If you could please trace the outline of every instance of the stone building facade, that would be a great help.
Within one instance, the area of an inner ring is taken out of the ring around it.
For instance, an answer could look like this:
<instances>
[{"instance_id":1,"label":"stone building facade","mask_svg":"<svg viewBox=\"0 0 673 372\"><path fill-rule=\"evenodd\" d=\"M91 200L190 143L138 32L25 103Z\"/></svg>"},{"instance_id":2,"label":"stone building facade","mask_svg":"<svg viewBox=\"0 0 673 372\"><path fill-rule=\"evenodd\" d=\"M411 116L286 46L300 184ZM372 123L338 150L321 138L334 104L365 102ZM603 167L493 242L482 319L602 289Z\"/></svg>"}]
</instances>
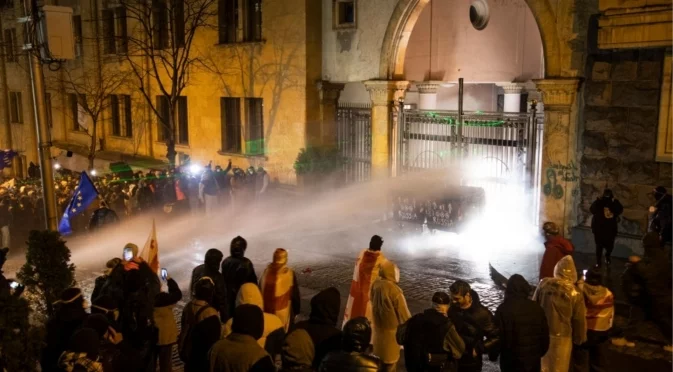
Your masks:
<instances>
[{"instance_id":1,"label":"stone building facade","mask_svg":"<svg viewBox=\"0 0 673 372\"><path fill-rule=\"evenodd\" d=\"M247 1L211 1L213 16L207 20L210 26L197 32L192 43L192 54L208 63L207 67L194 66L189 72L189 83L183 92L184 100L179 126L184 128L177 142L178 163L187 156L195 163L226 166L228 159L241 168L265 166L274 181L291 184L295 182L293 163L299 151L318 136L320 131L320 106L315 84L321 77L320 5L308 0L289 0L281 2L251 0ZM71 96L74 91L64 78L66 70L73 75L99 70L129 73L128 63L115 52L105 51L105 12L112 11L114 21L110 24L119 37L119 18L115 12L121 2L97 0L86 1L62 0L48 2L71 7L77 20L75 33L79 33L78 58L64 63L58 71L53 72L45 67L53 148L52 155L67 168L86 169L86 158L91 136L77 127ZM121 111L113 115L112 105L106 105L98 131L96 167L105 168L112 161L124 160L139 166L159 167L166 163L166 146L161 137L162 126L138 89L139 81L130 77L128 84L119 87L116 107ZM21 1L14 1L14 8L3 10L3 30L16 29L14 45L18 55L18 62L6 62L6 74L0 78L9 88L2 90L14 100L14 92L21 91L22 124L12 124L12 147L21 151L27 162L37 160L31 98L26 56L19 52L22 36L15 19L21 15ZM236 24L230 31L232 40L222 40L221 12L228 3L238 5ZM261 6L261 36L251 39L245 35L249 14L254 6ZM161 94L155 81L148 79L146 88L153 99ZM9 111L3 103L0 107L5 128ZM131 20L127 22L127 32L134 30ZM126 112L125 98L131 108ZM133 128L126 131L127 120Z\"/></svg>"},{"instance_id":2,"label":"stone building facade","mask_svg":"<svg viewBox=\"0 0 673 372\"><path fill-rule=\"evenodd\" d=\"M657 185L670 189L672 184L671 149L671 36L672 30L671 3L666 1L637 1L626 4L618 1L601 0L600 13L589 33L595 44L590 47L587 57L584 107L580 113L582 117L580 138L582 157L576 169L581 179L581 203L576 240L589 242L591 217L588 208L607 185L626 208L619 227L621 237L616 244L618 252L638 251L640 247L638 240L647 230L649 207L655 203L651 192Z\"/></svg>"}]
</instances>

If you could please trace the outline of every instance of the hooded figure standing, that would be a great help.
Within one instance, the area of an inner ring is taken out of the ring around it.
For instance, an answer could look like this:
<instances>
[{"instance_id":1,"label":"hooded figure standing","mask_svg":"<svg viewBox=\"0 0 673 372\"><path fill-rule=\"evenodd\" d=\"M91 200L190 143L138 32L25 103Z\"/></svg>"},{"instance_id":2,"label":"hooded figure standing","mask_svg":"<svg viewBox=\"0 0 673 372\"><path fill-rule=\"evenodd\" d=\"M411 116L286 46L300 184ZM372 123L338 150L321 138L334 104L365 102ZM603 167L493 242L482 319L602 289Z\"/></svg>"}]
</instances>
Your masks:
<instances>
[{"instance_id":1,"label":"hooded figure standing","mask_svg":"<svg viewBox=\"0 0 673 372\"><path fill-rule=\"evenodd\" d=\"M383 366L380 359L376 356L371 354L370 345L372 333L370 322L365 317L358 317L347 322L343 328L342 345L341 350L335 351L328 353L322 361L319 370L321 372L378 372L382 370Z\"/></svg>"},{"instance_id":2,"label":"hooded figure standing","mask_svg":"<svg viewBox=\"0 0 673 372\"><path fill-rule=\"evenodd\" d=\"M46 372L51 371L60 371L58 364L59 358L66 349L69 341L73 335L83 324L88 316L85 310L88 306L83 298L82 291L78 288L68 288L61 295L60 300L54 304L58 307L53 317L48 320L46 327L46 344L41 356L41 370Z\"/></svg>"},{"instance_id":3,"label":"hooded figure standing","mask_svg":"<svg viewBox=\"0 0 673 372\"><path fill-rule=\"evenodd\" d=\"M536 290L533 298L544 310L548 322L550 338L549 350L542 359L542 370L552 372L566 372L570 369L571 352L574 344L579 346L587 340L586 309L583 295L576 286L577 274L572 256L565 256L555 266L553 278L546 278L541 281Z\"/></svg>"},{"instance_id":4,"label":"hooded figure standing","mask_svg":"<svg viewBox=\"0 0 673 372\"><path fill-rule=\"evenodd\" d=\"M116 212L108 207L107 203L102 199L99 204L99 208L94 211L89 222L88 228L89 232L93 232L105 227L110 226L119 222L119 219Z\"/></svg>"},{"instance_id":5,"label":"hooded figure standing","mask_svg":"<svg viewBox=\"0 0 673 372\"><path fill-rule=\"evenodd\" d=\"M379 236L375 234L370 241L369 248L362 251L358 257L355 266L353 277L345 310L343 321L344 326L350 319L358 317L365 317L372 322L372 310L369 296L372 283L378 279L381 265L386 260L381 251L384 240Z\"/></svg>"},{"instance_id":6,"label":"hooded figure standing","mask_svg":"<svg viewBox=\"0 0 673 372\"><path fill-rule=\"evenodd\" d=\"M219 186L212 170L209 167L202 175L199 185L199 199L205 206L205 210L206 216L212 216L218 208L219 202Z\"/></svg>"},{"instance_id":7,"label":"hooded figure standing","mask_svg":"<svg viewBox=\"0 0 673 372\"><path fill-rule=\"evenodd\" d=\"M283 324L279 318L274 314L263 312L263 321L264 328L262 334L257 343L269 353L275 361L280 354L283 343L286 333ZM243 305L253 305L263 310L263 301L261 293L258 286L252 283L245 283L240 287L236 300L236 307ZM229 318L224 325L222 331L222 338L229 336L232 332L232 327L233 319Z\"/></svg>"},{"instance_id":8,"label":"hooded figure standing","mask_svg":"<svg viewBox=\"0 0 673 372\"><path fill-rule=\"evenodd\" d=\"M673 327L671 321L673 317L672 300L672 281L671 268L665 252L660 246L660 235L656 232L650 232L643 237L644 257L629 257L630 262L622 277L622 288L627 295L630 303L642 308L648 318L656 323L667 340L670 347Z\"/></svg>"},{"instance_id":9,"label":"hooded figure standing","mask_svg":"<svg viewBox=\"0 0 673 372\"><path fill-rule=\"evenodd\" d=\"M560 235L560 230L556 224L552 222L545 222L543 226L543 232L545 239L545 249L540 268L539 279L550 278L554 276L554 269L556 264L564 257L573 253L574 249L572 243Z\"/></svg>"},{"instance_id":10,"label":"hooded figure standing","mask_svg":"<svg viewBox=\"0 0 673 372\"><path fill-rule=\"evenodd\" d=\"M237 235L232 241L230 247L230 256L222 262L222 273L224 280L227 297L228 307L228 314L233 314L235 307L236 296L240 287L246 283L252 283L257 284L258 282L252 262L244 256L247 246L247 241L243 238Z\"/></svg>"},{"instance_id":11,"label":"hooded figure standing","mask_svg":"<svg viewBox=\"0 0 673 372\"><path fill-rule=\"evenodd\" d=\"M262 336L264 327L264 319L262 310L255 305L243 305L237 306L233 318L232 329L233 333L215 343L209 352L209 363L211 372L257 371L275 371L276 369L272 360L263 348L258 345L257 340Z\"/></svg>"},{"instance_id":12,"label":"hooded figure standing","mask_svg":"<svg viewBox=\"0 0 673 372\"><path fill-rule=\"evenodd\" d=\"M222 252L214 248L208 250L205 255L204 264L198 266L193 270L190 285L190 293L194 293L194 285L200 279L204 277L210 277L213 281L215 286L214 293L211 305L219 311L221 319L228 319L227 293L224 280L224 276L220 272L220 267L223 257Z\"/></svg>"},{"instance_id":13,"label":"hooded figure standing","mask_svg":"<svg viewBox=\"0 0 673 372\"><path fill-rule=\"evenodd\" d=\"M327 353L334 351L340 350L341 344L342 331L337 326L337 320L339 315L341 298L339 290L333 286L320 292L311 299L311 310L309 320L303 321L296 324L296 329L306 331L310 337L314 346L315 350L312 360L313 368L317 370L322 360ZM293 342L297 339L287 338L286 343L289 348L294 348Z\"/></svg>"},{"instance_id":14,"label":"hooded figure standing","mask_svg":"<svg viewBox=\"0 0 673 372\"><path fill-rule=\"evenodd\" d=\"M396 338L396 333L399 326L407 321L411 316L403 293L401 289L398 285L399 281L399 269L394 263L387 261L381 264L380 273L380 279L374 282L371 289L371 301L373 320L373 336L372 340L374 354L380 357L385 367L385 371L396 371L396 366L400 356L400 348Z\"/></svg>"},{"instance_id":15,"label":"hooded figure standing","mask_svg":"<svg viewBox=\"0 0 673 372\"><path fill-rule=\"evenodd\" d=\"M264 312L277 315L283 323L286 332L287 332L295 316L300 313L300 297L299 288L294 271L287 266L288 258L288 252L284 249L280 248L275 250L273 257L273 262L267 266L260 279L260 288L262 292L264 307Z\"/></svg>"},{"instance_id":16,"label":"hooded figure standing","mask_svg":"<svg viewBox=\"0 0 673 372\"><path fill-rule=\"evenodd\" d=\"M528 298L531 288L527 281L520 274L514 274L508 279L505 295L505 301L496 309L495 320L500 332L500 368L502 372L539 372L541 368L541 358L547 353L549 346L549 329L545 313L538 304Z\"/></svg>"},{"instance_id":17,"label":"hooded figure standing","mask_svg":"<svg viewBox=\"0 0 673 372\"><path fill-rule=\"evenodd\" d=\"M613 193L610 189L605 189L602 197L595 200L590 207L590 211L593 215L591 225L594 236L596 248L596 265L601 265L603 250L605 250L605 263L609 266L611 262L611 254L614 248L615 241L618 231L618 221L619 217L623 212L623 207L619 200L615 199Z\"/></svg>"},{"instance_id":18,"label":"hooded figure standing","mask_svg":"<svg viewBox=\"0 0 673 372\"><path fill-rule=\"evenodd\" d=\"M653 195L656 201L654 206L651 206L649 210L650 214L650 230L659 233L660 237L660 243L663 245L670 244L672 239L673 231L673 199L671 195L669 195L666 188L662 186L658 186L653 191Z\"/></svg>"}]
</instances>

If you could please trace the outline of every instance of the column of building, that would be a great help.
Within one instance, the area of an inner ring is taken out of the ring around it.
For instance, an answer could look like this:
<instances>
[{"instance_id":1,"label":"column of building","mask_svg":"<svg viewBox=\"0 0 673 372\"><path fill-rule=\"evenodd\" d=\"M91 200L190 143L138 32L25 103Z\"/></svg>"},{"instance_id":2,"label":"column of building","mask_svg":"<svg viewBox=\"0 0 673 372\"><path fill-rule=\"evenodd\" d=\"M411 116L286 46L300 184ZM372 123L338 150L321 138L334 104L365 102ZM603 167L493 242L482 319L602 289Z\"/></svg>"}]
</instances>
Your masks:
<instances>
[{"instance_id":1,"label":"column of building","mask_svg":"<svg viewBox=\"0 0 673 372\"><path fill-rule=\"evenodd\" d=\"M344 83L336 83L325 81L321 81L317 83L317 87L320 97L321 122L320 135L320 143L325 146L337 146L337 110L339 97L344 87Z\"/></svg>"},{"instance_id":2,"label":"column of building","mask_svg":"<svg viewBox=\"0 0 673 372\"><path fill-rule=\"evenodd\" d=\"M369 91L372 104L371 126L372 130L372 179L379 179L391 176L393 140L396 127L392 114L394 107L397 103L399 98L403 97L409 85L409 81L396 81L374 80L365 82L365 87Z\"/></svg>"},{"instance_id":3,"label":"column of building","mask_svg":"<svg viewBox=\"0 0 673 372\"><path fill-rule=\"evenodd\" d=\"M523 90L523 86L519 84L513 83L502 85L504 92L504 104L503 111L508 112L517 113L521 111L521 95Z\"/></svg>"},{"instance_id":4,"label":"column of building","mask_svg":"<svg viewBox=\"0 0 673 372\"><path fill-rule=\"evenodd\" d=\"M541 92L545 107L545 122L542 154L541 185L541 201L540 206L541 222L550 221L557 223L564 235L569 236L571 227L575 226L576 214L575 209L579 203L578 178L574 173L578 163L576 147L577 141L577 92L579 79L574 78L549 79L535 80L537 87Z\"/></svg>"},{"instance_id":5,"label":"column of building","mask_svg":"<svg viewBox=\"0 0 673 372\"><path fill-rule=\"evenodd\" d=\"M417 82L415 84L418 90L419 94L419 103L418 108L421 110L437 110L437 93L440 83L438 82Z\"/></svg>"}]
</instances>

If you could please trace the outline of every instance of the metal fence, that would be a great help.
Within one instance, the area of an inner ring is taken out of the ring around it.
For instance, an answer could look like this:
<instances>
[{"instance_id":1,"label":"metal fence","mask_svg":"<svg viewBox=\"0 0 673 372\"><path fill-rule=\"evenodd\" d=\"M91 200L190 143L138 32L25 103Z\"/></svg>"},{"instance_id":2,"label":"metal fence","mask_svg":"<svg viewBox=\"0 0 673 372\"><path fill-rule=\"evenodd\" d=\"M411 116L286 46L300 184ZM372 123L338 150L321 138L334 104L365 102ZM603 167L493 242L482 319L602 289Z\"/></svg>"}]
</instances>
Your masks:
<instances>
[{"instance_id":1,"label":"metal fence","mask_svg":"<svg viewBox=\"0 0 673 372\"><path fill-rule=\"evenodd\" d=\"M372 142L371 119L371 105L365 104L339 103L337 110L337 139L339 153L344 162L343 169L345 177L345 181L349 183L366 181L370 179L371 175L371 158Z\"/></svg>"},{"instance_id":2,"label":"metal fence","mask_svg":"<svg viewBox=\"0 0 673 372\"><path fill-rule=\"evenodd\" d=\"M400 116L399 135L401 142L398 155L397 168L398 174L405 174L416 170L448 168L460 169L461 182L465 185L482 187L488 195L498 195L500 191L513 185L520 186L521 192L531 193L533 214L537 216L539 208L539 187L541 160L543 121L543 115L538 115L534 105L529 113L475 112L441 111L404 110Z\"/></svg>"}]
</instances>

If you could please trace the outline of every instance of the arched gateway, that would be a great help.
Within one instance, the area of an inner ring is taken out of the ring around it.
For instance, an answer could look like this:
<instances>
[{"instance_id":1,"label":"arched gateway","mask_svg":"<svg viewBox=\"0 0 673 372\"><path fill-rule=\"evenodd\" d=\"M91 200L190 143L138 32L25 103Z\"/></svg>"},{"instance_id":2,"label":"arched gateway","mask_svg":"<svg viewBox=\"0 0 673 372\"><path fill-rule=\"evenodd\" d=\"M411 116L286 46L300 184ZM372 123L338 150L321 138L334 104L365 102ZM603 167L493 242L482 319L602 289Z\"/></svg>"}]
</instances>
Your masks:
<instances>
[{"instance_id":1,"label":"arched gateway","mask_svg":"<svg viewBox=\"0 0 673 372\"><path fill-rule=\"evenodd\" d=\"M575 15L573 7L562 4L553 9L548 0L525 0L537 23L542 40L544 55L544 79L534 80L544 102L544 119L545 125L543 144L540 154L541 164L536 176L547 182L549 172L555 172L556 188L564 193L540 193L540 213L542 219L557 222L567 234L574 223L578 194L579 177L573 174L566 178L567 171L575 172L574 165L578 163L575 149L577 134L577 110L578 72L572 65L573 53L569 45L574 37L572 27ZM389 176L397 167L396 155L400 141L395 112L395 104L408 88L409 82L404 80L405 56L412 31L424 8L429 4L430 0L398 0L383 37L378 79L364 82L371 99L371 163L373 177Z\"/></svg>"}]
</instances>

